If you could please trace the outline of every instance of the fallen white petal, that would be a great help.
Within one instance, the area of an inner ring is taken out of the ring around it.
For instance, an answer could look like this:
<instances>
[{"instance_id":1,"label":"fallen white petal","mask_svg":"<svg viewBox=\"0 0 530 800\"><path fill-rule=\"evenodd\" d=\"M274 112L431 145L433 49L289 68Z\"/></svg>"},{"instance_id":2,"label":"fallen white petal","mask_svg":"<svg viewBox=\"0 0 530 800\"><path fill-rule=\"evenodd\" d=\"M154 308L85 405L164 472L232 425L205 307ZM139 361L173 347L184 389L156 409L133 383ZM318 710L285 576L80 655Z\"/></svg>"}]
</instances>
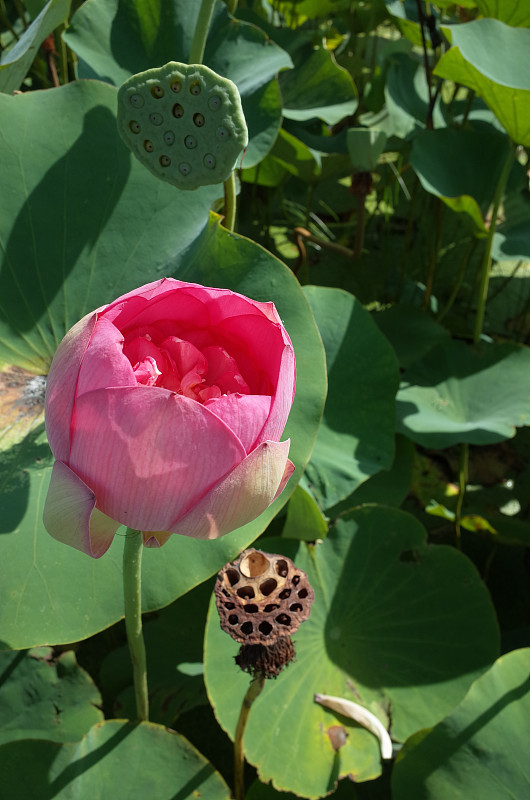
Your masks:
<instances>
[{"instance_id":1,"label":"fallen white petal","mask_svg":"<svg viewBox=\"0 0 530 800\"><path fill-rule=\"evenodd\" d=\"M369 730L377 736L380 742L381 752L381 756L384 760L392 758L392 742L386 729L375 715L362 706L352 701L337 697L320 694L315 694L314 698L316 702L334 711L352 719Z\"/></svg>"}]
</instances>

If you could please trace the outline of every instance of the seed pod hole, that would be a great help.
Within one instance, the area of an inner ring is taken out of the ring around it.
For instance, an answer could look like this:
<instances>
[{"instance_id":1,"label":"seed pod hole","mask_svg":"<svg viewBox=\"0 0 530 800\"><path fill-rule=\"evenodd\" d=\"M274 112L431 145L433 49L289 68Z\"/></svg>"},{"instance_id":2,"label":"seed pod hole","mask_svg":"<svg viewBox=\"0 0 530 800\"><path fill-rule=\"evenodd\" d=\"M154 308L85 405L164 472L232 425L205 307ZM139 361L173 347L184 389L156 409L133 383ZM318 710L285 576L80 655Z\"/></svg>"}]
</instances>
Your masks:
<instances>
[{"instance_id":1,"label":"seed pod hole","mask_svg":"<svg viewBox=\"0 0 530 800\"><path fill-rule=\"evenodd\" d=\"M228 620L231 625L235 625L239 622L238 618L236 614L231 614L230 616L229 614Z\"/></svg>"},{"instance_id":2,"label":"seed pod hole","mask_svg":"<svg viewBox=\"0 0 530 800\"><path fill-rule=\"evenodd\" d=\"M273 629L271 624L266 621L264 621L260 623L259 627L259 631L266 636L267 636L271 633L272 629Z\"/></svg>"},{"instance_id":3,"label":"seed pod hole","mask_svg":"<svg viewBox=\"0 0 530 800\"><path fill-rule=\"evenodd\" d=\"M238 571L234 569L227 569L226 571L226 575L229 581L231 586L234 586L239 581L240 577Z\"/></svg>"},{"instance_id":4,"label":"seed pod hole","mask_svg":"<svg viewBox=\"0 0 530 800\"><path fill-rule=\"evenodd\" d=\"M307 597L308 593L306 588L301 588L298 592L298 596L300 599L304 599Z\"/></svg>"},{"instance_id":5,"label":"seed pod hole","mask_svg":"<svg viewBox=\"0 0 530 800\"><path fill-rule=\"evenodd\" d=\"M159 163L160 163L162 167L169 167L171 163L171 159L166 155L162 155L159 159Z\"/></svg>"},{"instance_id":6,"label":"seed pod hole","mask_svg":"<svg viewBox=\"0 0 530 800\"><path fill-rule=\"evenodd\" d=\"M250 635L253 631L253 626L251 622L247 621L241 625L241 631L246 635Z\"/></svg>"},{"instance_id":7,"label":"seed pod hole","mask_svg":"<svg viewBox=\"0 0 530 800\"><path fill-rule=\"evenodd\" d=\"M255 597L255 594L253 588L249 586L245 586L238 589L237 594L240 598L245 599L251 599Z\"/></svg>"},{"instance_id":8,"label":"seed pod hole","mask_svg":"<svg viewBox=\"0 0 530 800\"><path fill-rule=\"evenodd\" d=\"M173 106L172 111L172 113L175 118L182 118L184 115L184 110L183 106L179 103L177 103Z\"/></svg>"},{"instance_id":9,"label":"seed pod hole","mask_svg":"<svg viewBox=\"0 0 530 800\"><path fill-rule=\"evenodd\" d=\"M279 559L276 563L275 567L277 574L281 577L286 577L288 573L288 566L286 561L282 559Z\"/></svg>"},{"instance_id":10,"label":"seed pod hole","mask_svg":"<svg viewBox=\"0 0 530 800\"><path fill-rule=\"evenodd\" d=\"M200 83L199 81L195 81L190 85L189 90L192 95L197 96L201 93L202 88Z\"/></svg>"},{"instance_id":11,"label":"seed pod hole","mask_svg":"<svg viewBox=\"0 0 530 800\"><path fill-rule=\"evenodd\" d=\"M161 125L163 121L163 117L159 113L153 112L149 115L149 120L153 125L157 126Z\"/></svg>"},{"instance_id":12,"label":"seed pod hole","mask_svg":"<svg viewBox=\"0 0 530 800\"><path fill-rule=\"evenodd\" d=\"M184 142L186 148L189 149L194 149L197 145L197 141L193 136L189 135L185 137Z\"/></svg>"},{"instance_id":13,"label":"seed pod hole","mask_svg":"<svg viewBox=\"0 0 530 800\"><path fill-rule=\"evenodd\" d=\"M290 611L295 612L293 613L299 612L303 610L303 606L299 603L294 603L289 606Z\"/></svg>"},{"instance_id":14,"label":"seed pod hole","mask_svg":"<svg viewBox=\"0 0 530 800\"><path fill-rule=\"evenodd\" d=\"M179 170L182 175L186 176L190 174L191 172L191 165L187 162L181 162L179 165Z\"/></svg>"},{"instance_id":15,"label":"seed pod hole","mask_svg":"<svg viewBox=\"0 0 530 800\"><path fill-rule=\"evenodd\" d=\"M177 78L176 78L171 81L170 86L171 91L175 93L179 93L181 90L182 86L181 81Z\"/></svg>"},{"instance_id":16,"label":"seed pod hole","mask_svg":"<svg viewBox=\"0 0 530 800\"><path fill-rule=\"evenodd\" d=\"M209 98L208 103L209 109L213 111L216 111L221 107L222 103L221 98L217 95L213 95Z\"/></svg>"},{"instance_id":17,"label":"seed pod hole","mask_svg":"<svg viewBox=\"0 0 530 800\"><path fill-rule=\"evenodd\" d=\"M133 94L129 96L129 101L132 106L136 108L140 108L144 106L144 101L143 97L139 94Z\"/></svg>"},{"instance_id":18,"label":"seed pod hole","mask_svg":"<svg viewBox=\"0 0 530 800\"><path fill-rule=\"evenodd\" d=\"M265 555L258 551L251 551L242 559L240 566L240 570L243 575L247 577L257 577L265 573L269 566L269 562Z\"/></svg>"},{"instance_id":19,"label":"seed pod hole","mask_svg":"<svg viewBox=\"0 0 530 800\"><path fill-rule=\"evenodd\" d=\"M287 599L289 598L291 594L291 590L287 588L286 588L279 593L279 598L282 599Z\"/></svg>"},{"instance_id":20,"label":"seed pod hole","mask_svg":"<svg viewBox=\"0 0 530 800\"><path fill-rule=\"evenodd\" d=\"M271 603L273 604L267 604L264 608L264 613L270 613L280 608L279 604Z\"/></svg>"},{"instance_id":21,"label":"seed pod hole","mask_svg":"<svg viewBox=\"0 0 530 800\"><path fill-rule=\"evenodd\" d=\"M292 582L294 586L297 586L300 582L300 575L294 575L292 579Z\"/></svg>"},{"instance_id":22,"label":"seed pod hole","mask_svg":"<svg viewBox=\"0 0 530 800\"><path fill-rule=\"evenodd\" d=\"M173 145L175 138L174 133L171 131L166 131L163 136L164 141L166 145Z\"/></svg>"},{"instance_id":23,"label":"seed pod hole","mask_svg":"<svg viewBox=\"0 0 530 800\"><path fill-rule=\"evenodd\" d=\"M141 127L139 123L138 122L133 120L129 123L129 127L132 133L136 134L140 133L141 129Z\"/></svg>"},{"instance_id":24,"label":"seed pod hole","mask_svg":"<svg viewBox=\"0 0 530 800\"><path fill-rule=\"evenodd\" d=\"M277 581L273 578L268 578L259 586L260 592L265 596L269 596L277 587Z\"/></svg>"},{"instance_id":25,"label":"seed pod hole","mask_svg":"<svg viewBox=\"0 0 530 800\"><path fill-rule=\"evenodd\" d=\"M229 610L231 610L235 608L235 604L231 602L226 602L224 605L225 608Z\"/></svg>"},{"instance_id":26,"label":"seed pod hole","mask_svg":"<svg viewBox=\"0 0 530 800\"><path fill-rule=\"evenodd\" d=\"M193 115L193 120L194 124L198 127L203 127L205 123L205 120L204 115L199 112L198 112Z\"/></svg>"},{"instance_id":27,"label":"seed pod hole","mask_svg":"<svg viewBox=\"0 0 530 800\"><path fill-rule=\"evenodd\" d=\"M291 619L288 615L284 613L285 614L281 614L276 617L276 621L281 625L287 626L291 624Z\"/></svg>"},{"instance_id":28,"label":"seed pod hole","mask_svg":"<svg viewBox=\"0 0 530 800\"><path fill-rule=\"evenodd\" d=\"M216 130L216 135L217 139L221 141L225 141L230 138L230 134L228 129L224 126L219 126Z\"/></svg>"},{"instance_id":29,"label":"seed pod hole","mask_svg":"<svg viewBox=\"0 0 530 800\"><path fill-rule=\"evenodd\" d=\"M257 605L253 604L245 604L244 607L245 612L250 613L257 613L259 609Z\"/></svg>"},{"instance_id":30,"label":"seed pod hole","mask_svg":"<svg viewBox=\"0 0 530 800\"><path fill-rule=\"evenodd\" d=\"M143 146L147 153L148 152L153 152L154 148L153 142L149 140L144 140Z\"/></svg>"},{"instance_id":31,"label":"seed pod hole","mask_svg":"<svg viewBox=\"0 0 530 800\"><path fill-rule=\"evenodd\" d=\"M158 84L156 84L151 87L150 92L154 99L160 99L164 96L164 92L163 87Z\"/></svg>"}]
</instances>

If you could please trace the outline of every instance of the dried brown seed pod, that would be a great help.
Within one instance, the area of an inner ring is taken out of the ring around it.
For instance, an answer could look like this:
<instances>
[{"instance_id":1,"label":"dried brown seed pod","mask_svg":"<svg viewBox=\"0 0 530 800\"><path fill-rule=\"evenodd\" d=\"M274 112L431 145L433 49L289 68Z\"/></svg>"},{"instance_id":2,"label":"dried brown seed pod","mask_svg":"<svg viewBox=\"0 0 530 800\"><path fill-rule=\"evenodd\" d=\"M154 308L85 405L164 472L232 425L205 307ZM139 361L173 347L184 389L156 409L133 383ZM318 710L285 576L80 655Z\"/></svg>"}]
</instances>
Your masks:
<instances>
[{"instance_id":1,"label":"dried brown seed pod","mask_svg":"<svg viewBox=\"0 0 530 800\"><path fill-rule=\"evenodd\" d=\"M314 598L314 592L304 571L300 569L287 557L279 554L269 554L253 549L245 550L235 561L224 566L218 574L214 591L222 628L237 641L246 645L260 644L270 646L280 638L291 636L309 616Z\"/></svg>"}]
</instances>

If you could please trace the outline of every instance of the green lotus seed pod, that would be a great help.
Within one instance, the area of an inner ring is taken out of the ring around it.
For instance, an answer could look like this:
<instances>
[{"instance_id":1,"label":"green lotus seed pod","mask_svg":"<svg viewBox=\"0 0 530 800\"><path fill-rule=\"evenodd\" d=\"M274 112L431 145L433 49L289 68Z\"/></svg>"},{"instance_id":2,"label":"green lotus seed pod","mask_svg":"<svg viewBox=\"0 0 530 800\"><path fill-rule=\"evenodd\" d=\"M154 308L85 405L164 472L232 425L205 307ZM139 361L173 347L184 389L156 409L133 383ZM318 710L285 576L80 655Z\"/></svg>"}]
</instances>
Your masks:
<instances>
[{"instance_id":1,"label":"green lotus seed pod","mask_svg":"<svg viewBox=\"0 0 530 800\"><path fill-rule=\"evenodd\" d=\"M192 189L225 181L230 175L248 142L248 133L238 90L235 84L204 66L170 62L164 66L134 75L121 86L118 93L118 130L123 140L133 153L154 175L182 189Z\"/></svg>"}]
</instances>

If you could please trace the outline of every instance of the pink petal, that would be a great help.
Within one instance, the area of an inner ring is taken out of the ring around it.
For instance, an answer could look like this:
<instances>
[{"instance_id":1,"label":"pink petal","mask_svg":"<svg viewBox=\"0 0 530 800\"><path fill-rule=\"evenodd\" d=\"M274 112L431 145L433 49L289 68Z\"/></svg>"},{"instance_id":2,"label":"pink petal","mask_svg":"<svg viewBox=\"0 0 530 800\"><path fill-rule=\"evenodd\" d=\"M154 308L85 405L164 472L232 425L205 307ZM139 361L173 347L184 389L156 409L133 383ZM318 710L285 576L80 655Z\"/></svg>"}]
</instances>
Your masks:
<instances>
[{"instance_id":1,"label":"pink petal","mask_svg":"<svg viewBox=\"0 0 530 800\"><path fill-rule=\"evenodd\" d=\"M93 333L82 360L76 392L76 399L85 393L101 388L123 386L135 386L137 383L130 360L123 354L123 335L112 323L103 317L98 317Z\"/></svg>"},{"instance_id":2,"label":"pink petal","mask_svg":"<svg viewBox=\"0 0 530 800\"><path fill-rule=\"evenodd\" d=\"M277 389L273 398L269 416L259 436L257 441L279 440L283 433L292 405L295 387L295 360L293 347L285 346L282 353Z\"/></svg>"},{"instance_id":3,"label":"pink petal","mask_svg":"<svg viewBox=\"0 0 530 800\"><path fill-rule=\"evenodd\" d=\"M129 329L153 324L157 325L162 320L179 321L184 324L201 325L204 318L206 326L209 322L201 298L196 298L182 293L182 286L187 288L188 284L172 279L165 279L142 287L118 299L105 309L105 316L117 326L122 331Z\"/></svg>"},{"instance_id":4,"label":"pink petal","mask_svg":"<svg viewBox=\"0 0 530 800\"><path fill-rule=\"evenodd\" d=\"M270 413L271 397L266 396L232 394L205 402L206 407L224 421L240 440L248 454L254 448L256 440L260 433Z\"/></svg>"},{"instance_id":5,"label":"pink petal","mask_svg":"<svg viewBox=\"0 0 530 800\"><path fill-rule=\"evenodd\" d=\"M245 457L245 451L239 440L218 417L200 403L157 387L136 386L131 388L99 390L82 396L76 405L76 416L70 464L95 493L99 508L109 516L134 529L146 531L167 531L171 522L192 507L204 494Z\"/></svg>"},{"instance_id":6,"label":"pink petal","mask_svg":"<svg viewBox=\"0 0 530 800\"><path fill-rule=\"evenodd\" d=\"M55 461L43 513L44 524L49 534L58 541L69 545L95 558L101 557L109 548L118 527L119 523L105 515L95 507L96 500L93 491L66 465L59 461Z\"/></svg>"},{"instance_id":7,"label":"pink petal","mask_svg":"<svg viewBox=\"0 0 530 800\"><path fill-rule=\"evenodd\" d=\"M215 539L253 520L269 506L284 486L292 471L292 464L287 459L290 441L281 442L265 442L258 447L199 501L188 514L176 519L168 529L175 533L201 539Z\"/></svg>"},{"instance_id":8,"label":"pink petal","mask_svg":"<svg viewBox=\"0 0 530 800\"><path fill-rule=\"evenodd\" d=\"M52 362L47 382L45 414L46 430L51 449L55 457L60 460L68 460L70 451L70 425L79 373L83 357L90 341L97 319L97 312L92 312L83 318L71 328L59 345Z\"/></svg>"}]
</instances>

